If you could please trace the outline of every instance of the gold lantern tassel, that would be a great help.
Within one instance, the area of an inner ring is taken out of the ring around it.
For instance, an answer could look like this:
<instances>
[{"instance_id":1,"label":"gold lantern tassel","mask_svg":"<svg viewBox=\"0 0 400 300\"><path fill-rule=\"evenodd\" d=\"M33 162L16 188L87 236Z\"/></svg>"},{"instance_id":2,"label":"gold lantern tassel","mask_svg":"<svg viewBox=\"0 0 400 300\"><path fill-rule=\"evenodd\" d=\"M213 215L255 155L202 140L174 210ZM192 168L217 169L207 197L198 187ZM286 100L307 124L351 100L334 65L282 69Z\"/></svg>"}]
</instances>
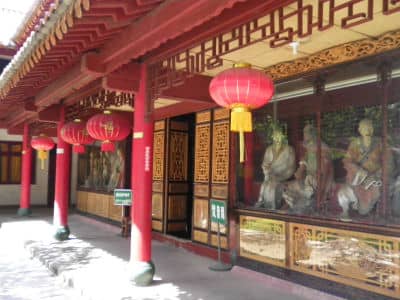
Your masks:
<instances>
[{"instance_id":1,"label":"gold lantern tassel","mask_svg":"<svg viewBox=\"0 0 400 300\"><path fill-rule=\"evenodd\" d=\"M47 151L43 150L39 150L38 152L38 156L41 161L41 170L44 170L45 166L44 164L46 159L48 158L48 154Z\"/></svg>"},{"instance_id":2,"label":"gold lantern tassel","mask_svg":"<svg viewBox=\"0 0 400 300\"><path fill-rule=\"evenodd\" d=\"M252 117L250 109L244 105L237 104L231 108L231 131L239 133L240 158L240 162L244 162L245 158L245 141L244 132L252 132Z\"/></svg>"}]
</instances>

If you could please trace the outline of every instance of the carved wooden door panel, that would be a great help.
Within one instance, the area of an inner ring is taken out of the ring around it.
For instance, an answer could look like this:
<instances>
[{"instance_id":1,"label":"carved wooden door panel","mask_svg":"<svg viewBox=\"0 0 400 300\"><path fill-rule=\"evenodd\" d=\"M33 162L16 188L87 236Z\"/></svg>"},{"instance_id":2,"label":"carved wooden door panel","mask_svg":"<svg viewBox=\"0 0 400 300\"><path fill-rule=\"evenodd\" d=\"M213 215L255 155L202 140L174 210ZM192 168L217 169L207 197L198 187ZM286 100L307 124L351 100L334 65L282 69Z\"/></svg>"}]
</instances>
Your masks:
<instances>
[{"instance_id":1,"label":"carved wooden door panel","mask_svg":"<svg viewBox=\"0 0 400 300\"><path fill-rule=\"evenodd\" d=\"M168 158L167 167L168 172L165 184L166 188L165 193L165 222L166 226L165 231L167 233L187 233L188 229L187 219L188 197L189 188L188 183L188 164L189 154L188 150L189 142L189 125L187 121L181 121L169 120L168 129L167 154Z\"/></svg>"}]
</instances>

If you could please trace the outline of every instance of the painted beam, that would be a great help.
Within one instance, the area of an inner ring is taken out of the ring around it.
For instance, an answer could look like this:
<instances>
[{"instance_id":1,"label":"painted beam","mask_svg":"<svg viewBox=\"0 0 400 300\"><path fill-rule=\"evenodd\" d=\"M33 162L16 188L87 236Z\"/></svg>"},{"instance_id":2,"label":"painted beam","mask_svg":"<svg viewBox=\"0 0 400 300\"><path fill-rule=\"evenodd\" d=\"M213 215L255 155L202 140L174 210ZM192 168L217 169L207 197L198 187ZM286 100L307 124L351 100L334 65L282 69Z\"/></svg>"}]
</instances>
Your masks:
<instances>
[{"instance_id":1,"label":"painted beam","mask_svg":"<svg viewBox=\"0 0 400 300\"><path fill-rule=\"evenodd\" d=\"M159 120L172 117L200 111L217 107L217 104L214 102L183 102L162 108L156 109L154 112L154 118L155 120Z\"/></svg>"},{"instance_id":2,"label":"painted beam","mask_svg":"<svg viewBox=\"0 0 400 300\"><path fill-rule=\"evenodd\" d=\"M107 71L112 71L118 68L122 64L129 62L129 60L137 58L149 51L155 49L165 42L178 36L185 31L188 31L214 17L219 15L225 9L230 8L236 3L246 1L243 0L171 0L162 5L160 5L149 14L130 25L120 33L104 45L99 54L99 60L106 64Z\"/></svg>"},{"instance_id":3,"label":"painted beam","mask_svg":"<svg viewBox=\"0 0 400 300\"><path fill-rule=\"evenodd\" d=\"M186 79L184 84L179 86L167 89L162 92L162 98L167 98L179 100L187 102L203 102L208 103L213 102L209 94L209 85L212 79L212 77L200 75L196 75L187 79Z\"/></svg>"},{"instance_id":4,"label":"painted beam","mask_svg":"<svg viewBox=\"0 0 400 300\"><path fill-rule=\"evenodd\" d=\"M140 65L137 63L130 63L123 66L117 71L113 72L102 78L102 85L103 89L105 89L117 92L133 93L137 93L139 91L140 75Z\"/></svg>"},{"instance_id":5,"label":"painted beam","mask_svg":"<svg viewBox=\"0 0 400 300\"><path fill-rule=\"evenodd\" d=\"M59 122L60 118L60 114L61 106L60 104L55 104L43 110L38 113L38 117L39 121L52 122L56 123Z\"/></svg>"}]
</instances>

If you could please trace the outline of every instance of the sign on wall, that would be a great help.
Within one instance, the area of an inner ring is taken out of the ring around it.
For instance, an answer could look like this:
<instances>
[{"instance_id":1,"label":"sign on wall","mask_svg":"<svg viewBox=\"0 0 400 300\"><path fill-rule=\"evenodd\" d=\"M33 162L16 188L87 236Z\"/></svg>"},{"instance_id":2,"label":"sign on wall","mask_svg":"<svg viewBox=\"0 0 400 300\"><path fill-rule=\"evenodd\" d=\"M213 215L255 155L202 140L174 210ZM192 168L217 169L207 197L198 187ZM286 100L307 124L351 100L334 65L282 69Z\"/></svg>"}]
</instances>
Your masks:
<instances>
[{"instance_id":1,"label":"sign on wall","mask_svg":"<svg viewBox=\"0 0 400 300\"><path fill-rule=\"evenodd\" d=\"M130 206L132 203L132 191L129 189L114 189L114 205Z\"/></svg>"}]
</instances>

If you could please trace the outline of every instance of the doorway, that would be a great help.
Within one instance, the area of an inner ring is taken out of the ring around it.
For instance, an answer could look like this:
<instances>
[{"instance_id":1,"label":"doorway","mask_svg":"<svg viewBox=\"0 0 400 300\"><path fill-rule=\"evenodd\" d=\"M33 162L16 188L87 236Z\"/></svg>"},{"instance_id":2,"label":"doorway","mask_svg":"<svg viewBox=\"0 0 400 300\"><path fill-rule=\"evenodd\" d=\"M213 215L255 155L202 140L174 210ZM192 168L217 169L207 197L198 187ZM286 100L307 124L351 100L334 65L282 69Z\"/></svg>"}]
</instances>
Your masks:
<instances>
[{"instance_id":1,"label":"doorway","mask_svg":"<svg viewBox=\"0 0 400 300\"><path fill-rule=\"evenodd\" d=\"M188 114L156 122L154 145L155 154L153 164L153 230L159 231L165 234L172 235L180 238L191 239L192 223L193 195L194 160L195 114Z\"/></svg>"}]
</instances>

